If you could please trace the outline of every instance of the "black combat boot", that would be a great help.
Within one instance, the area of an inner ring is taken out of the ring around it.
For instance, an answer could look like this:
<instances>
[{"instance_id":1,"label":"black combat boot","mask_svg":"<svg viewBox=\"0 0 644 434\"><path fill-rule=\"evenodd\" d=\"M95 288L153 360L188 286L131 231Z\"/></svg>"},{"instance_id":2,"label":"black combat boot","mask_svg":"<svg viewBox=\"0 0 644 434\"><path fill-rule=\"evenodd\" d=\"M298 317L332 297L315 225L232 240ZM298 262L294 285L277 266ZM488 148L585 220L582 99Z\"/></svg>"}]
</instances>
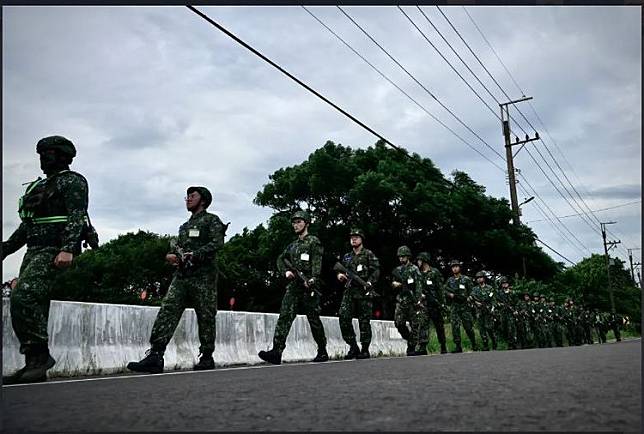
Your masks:
<instances>
[{"instance_id":1,"label":"black combat boot","mask_svg":"<svg viewBox=\"0 0 644 434\"><path fill-rule=\"evenodd\" d=\"M445 354L449 351L447 351L446 343L447 342L443 341L441 342L440 343L440 352L441 354Z\"/></svg>"},{"instance_id":2,"label":"black combat boot","mask_svg":"<svg viewBox=\"0 0 644 434\"><path fill-rule=\"evenodd\" d=\"M30 364L34 362L31 361L32 358L30 354L25 354L25 366L15 372L11 375L3 376L3 381L2 379L4 385L16 384L20 384L20 379L22 375L27 369Z\"/></svg>"},{"instance_id":3,"label":"black combat boot","mask_svg":"<svg viewBox=\"0 0 644 434\"><path fill-rule=\"evenodd\" d=\"M282 355L281 351L278 350L274 348L268 351L261 351L257 354L261 359L269 363L277 365L281 364L281 359Z\"/></svg>"},{"instance_id":4,"label":"black combat boot","mask_svg":"<svg viewBox=\"0 0 644 434\"><path fill-rule=\"evenodd\" d=\"M450 353L461 353L463 352L462 347L460 342L455 344L455 349Z\"/></svg>"},{"instance_id":5,"label":"black combat boot","mask_svg":"<svg viewBox=\"0 0 644 434\"><path fill-rule=\"evenodd\" d=\"M19 377L16 378L16 383L28 383L43 382L47 380L46 371L55 365L56 361L51 356L47 347L42 347L44 348L30 349L26 354L26 365L23 369Z\"/></svg>"},{"instance_id":6,"label":"black combat boot","mask_svg":"<svg viewBox=\"0 0 644 434\"><path fill-rule=\"evenodd\" d=\"M164 361L162 352L150 349L146 351L146 355L141 361L137 362L132 362L128 363L127 368L130 370L137 372L154 373L154 374L162 372L164 367Z\"/></svg>"},{"instance_id":7,"label":"black combat boot","mask_svg":"<svg viewBox=\"0 0 644 434\"><path fill-rule=\"evenodd\" d=\"M408 342L406 353L407 356L414 356L415 354L415 344L411 343Z\"/></svg>"},{"instance_id":8,"label":"black combat boot","mask_svg":"<svg viewBox=\"0 0 644 434\"><path fill-rule=\"evenodd\" d=\"M370 358L369 348L369 344L364 344L363 342L362 347L362 348L360 352L356 357L358 359L366 359Z\"/></svg>"},{"instance_id":9,"label":"black combat boot","mask_svg":"<svg viewBox=\"0 0 644 434\"><path fill-rule=\"evenodd\" d=\"M329 358L328 354L325 348L318 349L318 351L316 357L311 361L317 363L323 362L328 362Z\"/></svg>"},{"instance_id":10,"label":"black combat boot","mask_svg":"<svg viewBox=\"0 0 644 434\"><path fill-rule=\"evenodd\" d=\"M350 344L350 348L348 352L344 357L344 360L350 360L356 358L359 353L360 353L360 349L358 346L356 342L354 342Z\"/></svg>"},{"instance_id":11,"label":"black combat boot","mask_svg":"<svg viewBox=\"0 0 644 434\"><path fill-rule=\"evenodd\" d=\"M198 370L211 370L215 368L215 363L211 353L201 353L200 358L198 363L194 365L193 370L197 371Z\"/></svg>"}]
</instances>

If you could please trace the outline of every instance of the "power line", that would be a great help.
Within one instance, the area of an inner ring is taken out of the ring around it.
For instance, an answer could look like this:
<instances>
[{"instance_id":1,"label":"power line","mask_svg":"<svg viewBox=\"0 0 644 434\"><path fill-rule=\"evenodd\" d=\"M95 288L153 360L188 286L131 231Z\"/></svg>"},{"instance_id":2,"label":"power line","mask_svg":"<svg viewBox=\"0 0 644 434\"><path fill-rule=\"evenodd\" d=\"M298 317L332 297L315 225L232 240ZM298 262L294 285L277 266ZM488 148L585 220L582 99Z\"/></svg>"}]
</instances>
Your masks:
<instances>
[{"instance_id":1,"label":"power line","mask_svg":"<svg viewBox=\"0 0 644 434\"><path fill-rule=\"evenodd\" d=\"M610 207L594 210L592 211L595 212L600 212L619 208L639 203L641 203L641 199L636 201L628 202L626 203ZM578 216L581 214L579 213L575 214L572 214L563 216L559 216L559 218L566 218ZM544 221L541 219L537 219L539 220L534 220L528 221L525 223L531 223Z\"/></svg>"},{"instance_id":2,"label":"power line","mask_svg":"<svg viewBox=\"0 0 644 434\"><path fill-rule=\"evenodd\" d=\"M535 238L535 240L539 242L552 251L562 258L570 263L574 266L577 264L573 262L564 256L548 245L544 242L539 239L540 238Z\"/></svg>"},{"instance_id":3,"label":"power line","mask_svg":"<svg viewBox=\"0 0 644 434\"><path fill-rule=\"evenodd\" d=\"M379 43L361 26L343 9L339 5L337 7L350 21L382 51L416 83L431 97L458 121L462 125L475 136L493 152L502 159L504 159L502 155L475 132L456 115L447 107L413 75Z\"/></svg>"},{"instance_id":4,"label":"power line","mask_svg":"<svg viewBox=\"0 0 644 434\"><path fill-rule=\"evenodd\" d=\"M593 211L572 183L556 158L555 158L544 140L541 137L540 140L548 153L572 189L585 207L590 213L597 223L601 223L597 217L593 212ZM463 9L486 43L492 51L499 62L503 67L508 75L514 83L518 90L525 96L525 93L518 84L513 75L505 65L496 51L474 20L465 7ZM574 169L563 153L563 152L557 143L552 137L546 127L543 121L536 111L532 103L528 103L535 115L548 136L559 152L567 163L570 169L575 173ZM565 184L560 180L556 174L554 175L558 178L558 180L575 203L584 216L582 220L592 228L596 233L597 231L592 223L589 224L586 218L591 220L587 213L565 186ZM530 127L536 130L534 127L522 112L517 108L519 112L526 121ZM535 148L554 174L554 170L548 164L546 160L534 144ZM473 52L470 47L470 50L481 64L480 59ZM466 45L467 45L462 37L461 38ZM456 30L452 25L452 29ZM443 14L448 21L448 18ZM487 68L484 68L488 73ZM585 194L588 194L587 189ZM494 80L497 85L499 84ZM620 247L625 250L621 245ZM539 164L535 161L537 165ZM608 232L612 234L609 230Z\"/></svg>"},{"instance_id":5,"label":"power line","mask_svg":"<svg viewBox=\"0 0 644 434\"><path fill-rule=\"evenodd\" d=\"M413 161L417 161L402 148L394 144L388 140L371 128L344 110L296 77L274 62L257 50L242 40L231 32L191 5L186 5L186 7L234 40L241 45L274 67L304 88L328 104L360 126L371 133L390 146L405 155Z\"/></svg>"},{"instance_id":6,"label":"power line","mask_svg":"<svg viewBox=\"0 0 644 434\"><path fill-rule=\"evenodd\" d=\"M430 45L443 59L461 79L468 87L481 101L491 112L498 120L501 120L500 116L496 113L478 93L472 87L469 83L458 71L431 41L427 37L425 34L416 24L404 11L400 6L397 6L398 9L407 19L419 32L422 36Z\"/></svg>"},{"instance_id":7,"label":"power line","mask_svg":"<svg viewBox=\"0 0 644 434\"><path fill-rule=\"evenodd\" d=\"M301 5L302 8L327 30L355 54L359 57L381 76L402 93L428 115L445 128L465 144L501 171L505 171L501 167L482 153L459 135L452 129L430 112L422 105L418 101L412 97L404 90L368 60L328 26L324 22L305 6Z\"/></svg>"}]
</instances>

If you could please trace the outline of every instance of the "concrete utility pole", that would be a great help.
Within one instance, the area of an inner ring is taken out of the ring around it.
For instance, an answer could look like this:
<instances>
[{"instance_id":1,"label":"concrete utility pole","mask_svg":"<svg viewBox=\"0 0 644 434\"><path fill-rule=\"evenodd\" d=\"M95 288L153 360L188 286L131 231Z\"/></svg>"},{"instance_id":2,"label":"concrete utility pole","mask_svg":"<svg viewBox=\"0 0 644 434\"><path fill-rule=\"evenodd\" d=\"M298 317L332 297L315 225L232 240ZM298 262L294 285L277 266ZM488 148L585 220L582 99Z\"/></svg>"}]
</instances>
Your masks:
<instances>
[{"instance_id":1,"label":"concrete utility pole","mask_svg":"<svg viewBox=\"0 0 644 434\"><path fill-rule=\"evenodd\" d=\"M606 265L607 269L608 287L611 306L611 312L615 315L615 308L614 299L611 281L610 276L610 263L608 253L610 249L614 247L622 241L607 241L606 235L606 231L605 226L610 224L614 224L617 222L600 222L602 234L605 253Z\"/></svg>"},{"instance_id":2,"label":"concrete utility pole","mask_svg":"<svg viewBox=\"0 0 644 434\"><path fill-rule=\"evenodd\" d=\"M530 138L526 135L525 140L520 140L515 135L515 142L511 142L511 138L509 106L514 104L532 99L532 97L524 97L520 99L500 104L502 124L502 130L505 143L507 168L509 181L511 206L513 215L513 224L519 227L521 212L517 197L515 170L513 159L525 144L540 139L537 131L534 138ZM527 273L525 256L522 256L523 276L525 277ZM522 145L514 156L512 150L512 146Z\"/></svg>"},{"instance_id":3,"label":"concrete utility pole","mask_svg":"<svg viewBox=\"0 0 644 434\"><path fill-rule=\"evenodd\" d=\"M626 250L628 250L630 266L631 274L634 284L636 284L634 270L634 266L633 262L632 251L637 250L641 250L641 248L630 248Z\"/></svg>"}]
</instances>

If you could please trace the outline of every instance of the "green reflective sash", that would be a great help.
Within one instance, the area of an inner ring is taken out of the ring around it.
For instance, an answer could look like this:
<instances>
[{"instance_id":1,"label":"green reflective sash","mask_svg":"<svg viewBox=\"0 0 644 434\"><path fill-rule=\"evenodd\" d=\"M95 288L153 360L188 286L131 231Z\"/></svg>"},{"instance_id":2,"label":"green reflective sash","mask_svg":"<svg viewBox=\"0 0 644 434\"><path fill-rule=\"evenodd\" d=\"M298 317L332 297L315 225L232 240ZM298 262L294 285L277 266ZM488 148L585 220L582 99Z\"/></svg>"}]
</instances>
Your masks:
<instances>
[{"instance_id":1,"label":"green reflective sash","mask_svg":"<svg viewBox=\"0 0 644 434\"><path fill-rule=\"evenodd\" d=\"M24 198L44 179L38 178L38 179L30 183L27 188L24 195L20 197L18 201L18 205L19 215L22 221L32 218L34 214L32 211L28 211L23 209Z\"/></svg>"}]
</instances>

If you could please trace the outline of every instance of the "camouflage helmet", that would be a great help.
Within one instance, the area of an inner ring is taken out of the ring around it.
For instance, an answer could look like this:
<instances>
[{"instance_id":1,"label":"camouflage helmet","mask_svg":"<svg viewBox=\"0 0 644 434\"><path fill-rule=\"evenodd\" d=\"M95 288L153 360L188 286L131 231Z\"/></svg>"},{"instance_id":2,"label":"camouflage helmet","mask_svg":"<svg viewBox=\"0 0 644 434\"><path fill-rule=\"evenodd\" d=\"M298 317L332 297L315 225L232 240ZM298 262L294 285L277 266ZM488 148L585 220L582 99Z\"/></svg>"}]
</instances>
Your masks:
<instances>
[{"instance_id":1,"label":"camouflage helmet","mask_svg":"<svg viewBox=\"0 0 644 434\"><path fill-rule=\"evenodd\" d=\"M212 195L209 190L205 187L199 186L192 186L187 188L187 194L189 195L194 192L198 192L201 197L201 199L204 203L204 208L208 208L212 202Z\"/></svg>"},{"instance_id":2,"label":"camouflage helmet","mask_svg":"<svg viewBox=\"0 0 644 434\"><path fill-rule=\"evenodd\" d=\"M364 232L362 229L358 228L352 228L350 232L350 236L360 236L364 242L365 237Z\"/></svg>"},{"instance_id":3,"label":"camouflage helmet","mask_svg":"<svg viewBox=\"0 0 644 434\"><path fill-rule=\"evenodd\" d=\"M540 298L540 294L538 292L534 292L530 295L534 298L537 297L535 298Z\"/></svg>"},{"instance_id":4,"label":"camouflage helmet","mask_svg":"<svg viewBox=\"0 0 644 434\"><path fill-rule=\"evenodd\" d=\"M552 303L556 302L555 301L554 297L550 297L548 301Z\"/></svg>"},{"instance_id":5,"label":"camouflage helmet","mask_svg":"<svg viewBox=\"0 0 644 434\"><path fill-rule=\"evenodd\" d=\"M429 253L424 251L425 252L420 252L417 256L417 260L421 260L427 263L429 263L431 257Z\"/></svg>"},{"instance_id":6,"label":"camouflage helmet","mask_svg":"<svg viewBox=\"0 0 644 434\"><path fill-rule=\"evenodd\" d=\"M462 265L461 261L456 259L454 259L450 261L449 264L450 268L452 266L458 266Z\"/></svg>"},{"instance_id":7,"label":"camouflage helmet","mask_svg":"<svg viewBox=\"0 0 644 434\"><path fill-rule=\"evenodd\" d=\"M299 210L292 215L291 220L292 221L293 221L297 219L301 219L305 221L306 223L310 223L310 216L307 211Z\"/></svg>"},{"instance_id":8,"label":"camouflage helmet","mask_svg":"<svg viewBox=\"0 0 644 434\"><path fill-rule=\"evenodd\" d=\"M76 156L76 150L72 142L68 139L64 137L60 136L49 136L38 140L36 148L36 152L40 154L45 151L50 150L55 150L68 157L73 158Z\"/></svg>"},{"instance_id":9,"label":"camouflage helmet","mask_svg":"<svg viewBox=\"0 0 644 434\"><path fill-rule=\"evenodd\" d=\"M404 246L400 246L397 250L397 255L398 257L405 256L411 257L412 255L411 249L407 246L403 245Z\"/></svg>"},{"instance_id":10,"label":"camouflage helmet","mask_svg":"<svg viewBox=\"0 0 644 434\"><path fill-rule=\"evenodd\" d=\"M487 278L487 273L486 275L485 271L480 271L475 274L475 276L476 278L481 277Z\"/></svg>"},{"instance_id":11,"label":"camouflage helmet","mask_svg":"<svg viewBox=\"0 0 644 434\"><path fill-rule=\"evenodd\" d=\"M508 283L509 283L509 281L507 277L505 276L501 276L499 279L499 284Z\"/></svg>"}]
</instances>

